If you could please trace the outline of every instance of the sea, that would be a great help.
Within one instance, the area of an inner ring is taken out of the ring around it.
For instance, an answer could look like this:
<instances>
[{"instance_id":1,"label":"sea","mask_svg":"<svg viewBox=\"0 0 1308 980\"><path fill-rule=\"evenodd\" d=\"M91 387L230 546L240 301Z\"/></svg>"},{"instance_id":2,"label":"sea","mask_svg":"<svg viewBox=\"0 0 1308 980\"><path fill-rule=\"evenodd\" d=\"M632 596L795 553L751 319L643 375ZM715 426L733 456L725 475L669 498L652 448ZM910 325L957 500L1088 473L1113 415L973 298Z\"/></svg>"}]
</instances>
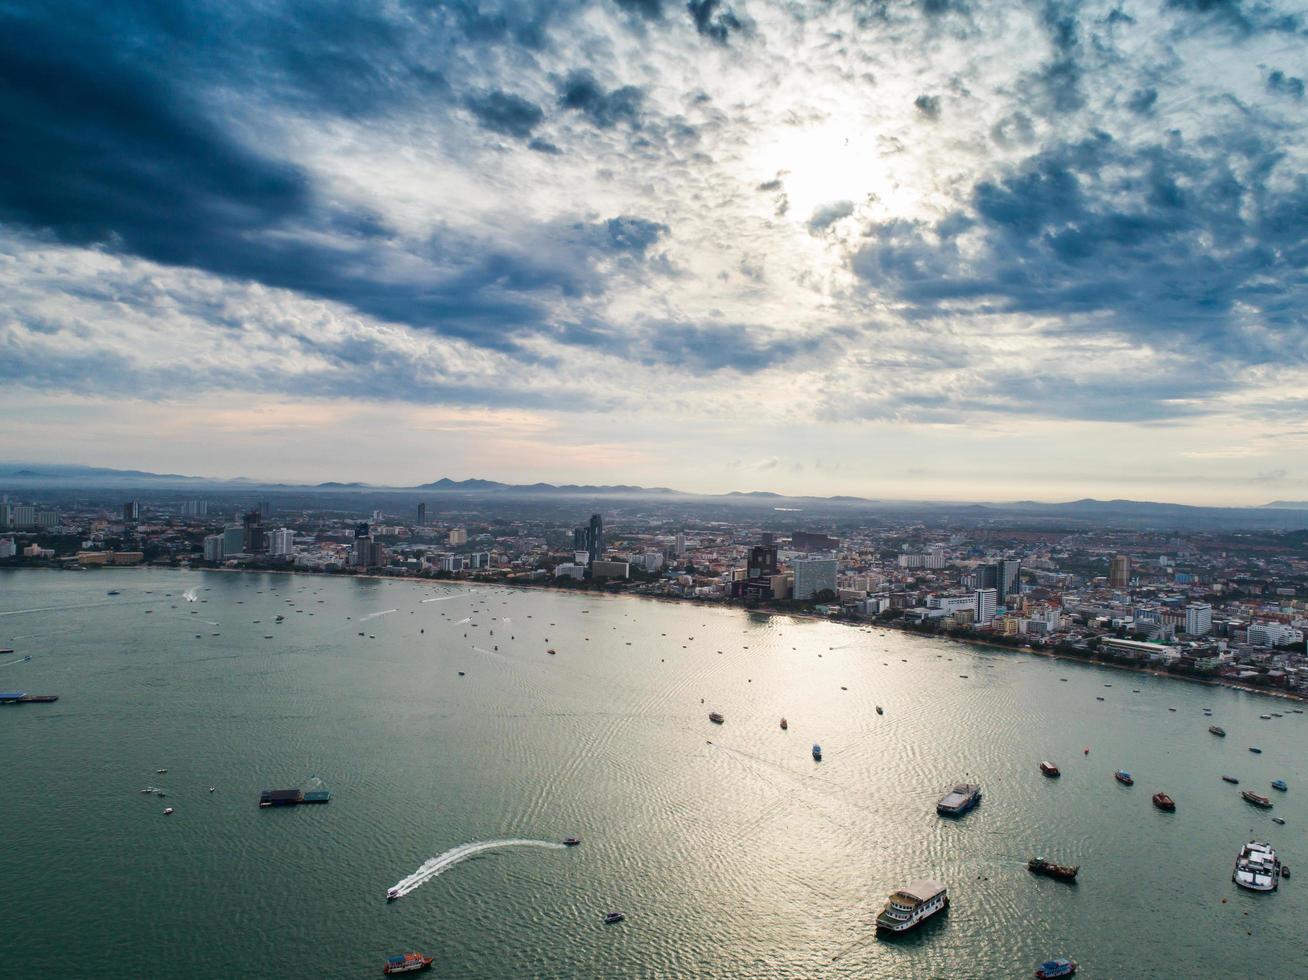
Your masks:
<instances>
[{"instance_id":1,"label":"sea","mask_svg":"<svg viewBox=\"0 0 1308 980\"><path fill-rule=\"evenodd\" d=\"M1086 978L1308 977L1308 719L1292 701L878 629L715 607L544 590L361 578L159 570L0 571L0 689L59 695L57 703L0 706L1 974L109 978L360 977L379 975L387 955L423 952L439 978L952 978L1030 977L1040 960L1068 955ZM951 906L917 931L893 941L877 938L873 920L891 891L922 877L946 884ZM1230 881L1234 856L1248 839L1268 840L1295 874L1274 894L1244 893ZM260 790L303 787L316 776L333 794L327 805L259 809ZM981 806L958 820L938 817L934 802L958 781L982 785ZM1082 867L1075 885L1032 875L1025 864L1033 856ZM1239 797L1246 787L1273 797L1274 810L1257 810ZM1150 805L1159 789L1177 800L1174 814ZM1061 779L1042 777L1041 759L1061 766ZM1132 788L1113 780L1119 767L1134 774Z\"/></svg>"}]
</instances>

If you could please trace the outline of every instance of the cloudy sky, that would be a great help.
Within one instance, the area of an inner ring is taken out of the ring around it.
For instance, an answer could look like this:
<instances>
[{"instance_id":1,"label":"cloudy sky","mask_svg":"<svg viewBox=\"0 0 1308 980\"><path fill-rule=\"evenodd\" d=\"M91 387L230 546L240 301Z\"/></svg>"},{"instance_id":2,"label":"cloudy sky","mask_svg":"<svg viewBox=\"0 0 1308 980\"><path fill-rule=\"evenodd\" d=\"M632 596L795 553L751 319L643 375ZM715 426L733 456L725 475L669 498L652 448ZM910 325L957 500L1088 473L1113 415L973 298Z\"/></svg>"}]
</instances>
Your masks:
<instances>
[{"instance_id":1,"label":"cloudy sky","mask_svg":"<svg viewBox=\"0 0 1308 980\"><path fill-rule=\"evenodd\" d=\"M742 0L255 2L0 2L0 459L88 463L223 476L409 483L448 476L949 499L1116 497L1222 503L1308 498L1308 16L1277 0L886 0L857 3Z\"/></svg>"}]
</instances>

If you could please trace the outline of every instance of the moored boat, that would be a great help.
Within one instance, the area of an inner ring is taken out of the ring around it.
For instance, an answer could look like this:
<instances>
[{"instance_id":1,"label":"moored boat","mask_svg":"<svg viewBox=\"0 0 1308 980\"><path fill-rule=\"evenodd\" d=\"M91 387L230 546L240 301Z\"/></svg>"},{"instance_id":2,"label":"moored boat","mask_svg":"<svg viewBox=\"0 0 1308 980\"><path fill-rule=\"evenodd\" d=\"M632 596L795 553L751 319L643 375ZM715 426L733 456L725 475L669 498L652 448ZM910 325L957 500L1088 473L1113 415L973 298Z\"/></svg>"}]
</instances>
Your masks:
<instances>
[{"instance_id":1,"label":"moored boat","mask_svg":"<svg viewBox=\"0 0 1308 980\"><path fill-rule=\"evenodd\" d=\"M1124 770L1117 770L1114 774L1114 778L1119 782L1125 785L1130 786L1134 784L1133 778L1130 773Z\"/></svg>"},{"instance_id":2,"label":"moored boat","mask_svg":"<svg viewBox=\"0 0 1308 980\"><path fill-rule=\"evenodd\" d=\"M715 711L709 713L709 720L715 724L723 724L725 719L721 713Z\"/></svg>"},{"instance_id":3,"label":"moored boat","mask_svg":"<svg viewBox=\"0 0 1308 980\"><path fill-rule=\"evenodd\" d=\"M1249 749L1250 752L1256 754L1261 754L1262 752L1261 748L1256 746L1250 746Z\"/></svg>"},{"instance_id":4,"label":"moored boat","mask_svg":"<svg viewBox=\"0 0 1308 980\"><path fill-rule=\"evenodd\" d=\"M1078 966L1076 962L1066 958L1057 958L1040 963L1033 976L1039 980L1052 980L1056 978L1069 977L1076 973Z\"/></svg>"},{"instance_id":5,"label":"moored boat","mask_svg":"<svg viewBox=\"0 0 1308 980\"><path fill-rule=\"evenodd\" d=\"M388 975L424 971L431 967L433 959L416 952L388 957L384 966L383 973Z\"/></svg>"},{"instance_id":6,"label":"moored boat","mask_svg":"<svg viewBox=\"0 0 1308 980\"><path fill-rule=\"evenodd\" d=\"M1232 880L1240 887L1253 891L1270 892L1278 889L1282 870L1275 851L1268 843L1257 841L1250 841L1242 847L1236 859L1232 874Z\"/></svg>"},{"instance_id":7,"label":"moored boat","mask_svg":"<svg viewBox=\"0 0 1308 980\"><path fill-rule=\"evenodd\" d=\"M946 886L939 882L924 879L911 882L907 887L898 890L890 895L883 909L876 918L876 928L879 933L900 934L909 931L948 906L948 898Z\"/></svg>"},{"instance_id":8,"label":"moored boat","mask_svg":"<svg viewBox=\"0 0 1308 980\"><path fill-rule=\"evenodd\" d=\"M937 813L946 816L961 816L977 806L982 796L980 784L957 784L937 802Z\"/></svg>"},{"instance_id":9,"label":"moored boat","mask_svg":"<svg viewBox=\"0 0 1308 980\"><path fill-rule=\"evenodd\" d=\"M1209 727L1208 730L1210 733L1219 737L1225 737L1226 733L1225 730L1218 726L1214 725Z\"/></svg>"},{"instance_id":10,"label":"moored boat","mask_svg":"<svg viewBox=\"0 0 1308 980\"><path fill-rule=\"evenodd\" d=\"M1271 784L1272 788L1283 792L1288 790L1288 786L1285 780L1279 778L1272 781Z\"/></svg>"},{"instance_id":11,"label":"moored boat","mask_svg":"<svg viewBox=\"0 0 1308 980\"><path fill-rule=\"evenodd\" d=\"M1039 764L1039 769L1046 777L1055 778L1061 776L1061 772L1057 766L1051 762L1042 760Z\"/></svg>"},{"instance_id":12,"label":"moored boat","mask_svg":"<svg viewBox=\"0 0 1308 980\"><path fill-rule=\"evenodd\" d=\"M1066 881L1074 881L1079 871L1079 865L1071 866L1057 864L1047 861L1041 857L1037 857L1028 861L1028 870L1034 873L1044 875Z\"/></svg>"},{"instance_id":13,"label":"moored boat","mask_svg":"<svg viewBox=\"0 0 1308 980\"><path fill-rule=\"evenodd\" d=\"M1154 806L1161 810L1168 812L1175 812L1176 806L1174 801L1168 794L1161 792L1153 794L1152 801Z\"/></svg>"},{"instance_id":14,"label":"moored boat","mask_svg":"<svg viewBox=\"0 0 1308 980\"><path fill-rule=\"evenodd\" d=\"M1242 791L1242 797L1248 802L1260 808L1268 809L1273 807L1272 801L1267 797L1249 790Z\"/></svg>"},{"instance_id":15,"label":"moored boat","mask_svg":"<svg viewBox=\"0 0 1308 980\"><path fill-rule=\"evenodd\" d=\"M812 758L816 761L822 761L822 749L820 744L814 743L811 750L812 754Z\"/></svg>"},{"instance_id":16,"label":"moored boat","mask_svg":"<svg viewBox=\"0 0 1308 980\"><path fill-rule=\"evenodd\" d=\"M625 918L625 913L614 911L606 914L603 920L605 924L614 924L623 921Z\"/></svg>"},{"instance_id":17,"label":"moored boat","mask_svg":"<svg viewBox=\"0 0 1308 980\"><path fill-rule=\"evenodd\" d=\"M881 705L877 705L875 709L878 715L882 715L885 713Z\"/></svg>"},{"instance_id":18,"label":"moored boat","mask_svg":"<svg viewBox=\"0 0 1308 980\"><path fill-rule=\"evenodd\" d=\"M1228 775L1222 775L1222 780L1229 783L1238 785L1239 781L1238 778Z\"/></svg>"}]
</instances>

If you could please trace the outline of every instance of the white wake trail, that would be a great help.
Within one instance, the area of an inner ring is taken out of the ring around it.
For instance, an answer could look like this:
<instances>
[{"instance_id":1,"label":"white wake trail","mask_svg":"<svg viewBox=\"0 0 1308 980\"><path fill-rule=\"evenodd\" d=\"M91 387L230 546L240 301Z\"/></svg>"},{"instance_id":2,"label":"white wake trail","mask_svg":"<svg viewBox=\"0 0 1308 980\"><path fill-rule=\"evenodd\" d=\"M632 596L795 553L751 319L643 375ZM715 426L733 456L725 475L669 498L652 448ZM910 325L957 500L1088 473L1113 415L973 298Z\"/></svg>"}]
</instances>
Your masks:
<instances>
[{"instance_id":1,"label":"white wake trail","mask_svg":"<svg viewBox=\"0 0 1308 980\"><path fill-rule=\"evenodd\" d=\"M402 897L459 863L479 853L494 849L515 846L527 846L554 849L565 849L565 845L554 842L525 839L501 839L459 845L424 863L417 871L398 882L393 889L397 897Z\"/></svg>"},{"instance_id":2,"label":"white wake trail","mask_svg":"<svg viewBox=\"0 0 1308 980\"><path fill-rule=\"evenodd\" d=\"M188 603L193 603L198 601L198 589L193 588L184 592L183 597Z\"/></svg>"},{"instance_id":3,"label":"white wake trail","mask_svg":"<svg viewBox=\"0 0 1308 980\"><path fill-rule=\"evenodd\" d=\"M393 608L391 609L385 610L369 614L362 617L357 621L361 622L365 622L387 614L393 613L399 611Z\"/></svg>"}]
</instances>

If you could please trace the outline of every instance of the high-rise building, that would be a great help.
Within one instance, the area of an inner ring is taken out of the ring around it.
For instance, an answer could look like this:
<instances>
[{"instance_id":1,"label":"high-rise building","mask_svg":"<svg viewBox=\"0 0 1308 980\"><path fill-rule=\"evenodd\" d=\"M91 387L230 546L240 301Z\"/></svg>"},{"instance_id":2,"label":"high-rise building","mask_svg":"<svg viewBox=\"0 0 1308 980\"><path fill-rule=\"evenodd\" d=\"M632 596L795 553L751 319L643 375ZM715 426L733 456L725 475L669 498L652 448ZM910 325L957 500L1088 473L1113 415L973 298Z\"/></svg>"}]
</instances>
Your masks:
<instances>
[{"instance_id":1,"label":"high-rise building","mask_svg":"<svg viewBox=\"0 0 1308 980\"><path fill-rule=\"evenodd\" d=\"M996 563L996 578L997 600L1000 605L1008 605L1010 595L1017 595L1020 591L1020 576L1021 562L1017 559L1004 559Z\"/></svg>"},{"instance_id":2,"label":"high-rise building","mask_svg":"<svg viewBox=\"0 0 1308 980\"><path fill-rule=\"evenodd\" d=\"M774 533L766 531L761 533L760 539L761 543L764 547L772 547L774 544Z\"/></svg>"},{"instance_id":3,"label":"high-rise building","mask_svg":"<svg viewBox=\"0 0 1308 980\"><path fill-rule=\"evenodd\" d=\"M574 552L584 552L589 553L589 548L587 543L588 533L588 528L584 526L576 526L573 531L573 548Z\"/></svg>"},{"instance_id":4,"label":"high-rise building","mask_svg":"<svg viewBox=\"0 0 1308 980\"><path fill-rule=\"evenodd\" d=\"M416 509L417 513L417 525L420 527L426 526L427 522L427 506L425 502L419 502Z\"/></svg>"},{"instance_id":5,"label":"high-rise building","mask_svg":"<svg viewBox=\"0 0 1308 980\"><path fill-rule=\"evenodd\" d=\"M675 555L680 558L685 556L686 552L686 538L684 532L678 532L675 537Z\"/></svg>"},{"instance_id":6,"label":"high-rise building","mask_svg":"<svg viewBox=\"0 0 1308 980\"><path fill-rule=\"evenodd\" d=\"M59 523L59 516L57 511L37 511L35 519L35 524L38 529L47 529L56 527Z\"/></svg>"},{"instance_id":7,"label":"high-rise building","mask_svg":"<svg viewBox=\"0 0 1308 980\"><path fill-rule=\"evenodd\" d=\"M997 606L997 590L992 587L976 589L974 593L974 609L975 621L979 624L988 624L994 619Z\"/></svg>"},{"instance_id":8,"label":"high-rise building","mask_svg":"<svg viewBox=\"0 0 1308 980\"><path fill-rule=\"evenodd\" d=\"M272 512L272 509L270 501L261 501L258 505L258 509L261 521L270 521Z\"/></svg>"},{"instance_id":9,"label":"high-rise building","mask_svg":"<svg viewBox=\"0 0 1308 980\"><path fill-rule=\"evenodd\" d=\"M808 601L824 591L829 591L834 594L837 590L838 561L833 558L817 558L813 559L797 559L791 563L794 576L793 597L799 600Z\"/></svg>"},{"instance_id":10,"label":"high-rise building","mask_svg":"<svg viewBox=\"0 0 1308 980\"><path fill-rule=\"evenodd\" d=\"M794 531L792 535L792 547L796 550L807 552L822 551L835 551L839 546L839 540L824 534L804 531Z\"/></svg>"},{"instance_id":11,"label":"high-rise building","mask_svg":"<svg viewBox=\"0 0 1308 980\"><path fill-rule=\"evenodd\" d=\"M183 507L183 511L186 516L207 516L207 501L203 500L191 500L186 502Z\"/></svg>"},{"instance_id":12,"label":"high-rise building","mask_svg":"<svg viewBox=\"0 0 1308 980\"><path fill-rule=\"evenodd\" d=\"M1109 586L1117 588L1124 588L1129 585L1131 576L1131 559L1125 555L1118 555L1111 560L1109 571Z\"/></svg>"},{"instance_id":13,"label":"high-rise building","mask_svg":"<svg viewBox=\"0 0 1308 980\"><path fill-rule=\"evenodd\" d=\"M587 550L592 563L601 559L604 552L603 516L597 513L592 515L589 522L587 541Z\"/></svg>"},{"instance_id":14,"label":"high-rise building","mask_svg":"<svg viewBox=\"0 0 1308 980\"><path fill-rule=\"evenodd\" d=\"M262 523L262 517L260 509L253 509L244 515L243 519L244 541L243 550L249 554L259 554L266 551L266 538Z\"/></svg>"},{"instance_id":15,"label":"high-rise building","mask_svg":"<svg viewBox=\"0 0 1308 980\"><path fill-rule=\"evenodd\" d=\"M13 524L13 509L6 498L4 501L0 502L0 528L10 528Z\"/></svg>"},{"instance_id":16,"label":"high-rise building","mask_svg":"<svg viewBox=\"0 0 1308 980\"><path fill-rule=\"evenodd\" d=\"M366 523L358 523L355 529L355 538L351 549L350 564L357 567L373 567L380 564L383 552L380 544L374 541L370 533L370 526Z\"/></svg>"},{"instance_id":17,"label":"high-rise building","mask_svg":"<svg viewBox=\"0 0 1308 980\"><path fill-rule=\"evenodd\" d=\"M217 562L223 560L223 542L224 536L219 534L205 536L203 544L204 561Z\"/></svg>"},{"instance_id":18,"label":"high-rise building","mask_svg":"<svg viewBox=\"0 0 1308 980\"><path fill-rule=\"evenodd\" d=\"M17 529L33 529L36 525L36 510L34 506L30 505L15 505L12 509L12 526Z\"/></svg>"},{"instance_id":19,"label":"high-rise building","mask_svg":"<svg viewBox=\"0 0 1308 980\"><path fill-rule=\"evenodd\" d=\"M1204 636L1212 631L1211 604L1198 602L1188 604L1185 610L1185 632L1192 636Z\"/></svg>"},{"instance_id":20,"label":"high-rise building","mask_svg":"<svg viewBox=\"0 0 1308 980\"><path fill-rule=\"evenodd\" d=\"M222 558L227 558L244 553L245 531L241 525L231 525L226 527L222 533Z\"/></svg>"},{"instance_id":21,"label":"high-rise building","mask_svg":"<svg viewBox=\"0 0 1308 980\"><path fill-rule=\"evenodd\" d=\"M747 569L747 577L751 579L776 574L778 570L778 559L777 550L774 546L760 545L751 548Z\"/></svg>"},{"instance_id":22,"label":"high-rise building","mask_svg":"<svg viewBox=\"0 0 1308 980\"><path fill-rule=\"evenodd\" d=\"M467 544L468 537L466 529L462 528L455 528L450 530L448 537L448 544L453 547L465 545Z\"/></svg>"},{"instance_id":23,"label":"high-rise building","mask_svg":"<svg viewBox=\"0 0 1308 980\"><path fill-rule=\"evenodd\" d=\"M282 528L272 532L269 538L269 554L275 556L286 556L292 554L294 550L294 532L289 529Z\"/></svg>"},{"instance_id":24,"label":"high-rise building","mask_svg":"<svg viewBox=\"0 0 1308 980\"><path fill-rule=\"evenodd\" d=\"M123 504L123 519L126 521L138 521L140 518L140 502L133 500Z\"/></svg>"},{"instance_id":25,"label":"high-rise building","mask_svg":"<svg viewBox=\"0 0 1308 980\"><path fill-rule=\"evenodd\" d=\"M17 552L16 544L13 538L0 538L0 558L10 558L15 556Z\"/></svg>"}]
</instances>

